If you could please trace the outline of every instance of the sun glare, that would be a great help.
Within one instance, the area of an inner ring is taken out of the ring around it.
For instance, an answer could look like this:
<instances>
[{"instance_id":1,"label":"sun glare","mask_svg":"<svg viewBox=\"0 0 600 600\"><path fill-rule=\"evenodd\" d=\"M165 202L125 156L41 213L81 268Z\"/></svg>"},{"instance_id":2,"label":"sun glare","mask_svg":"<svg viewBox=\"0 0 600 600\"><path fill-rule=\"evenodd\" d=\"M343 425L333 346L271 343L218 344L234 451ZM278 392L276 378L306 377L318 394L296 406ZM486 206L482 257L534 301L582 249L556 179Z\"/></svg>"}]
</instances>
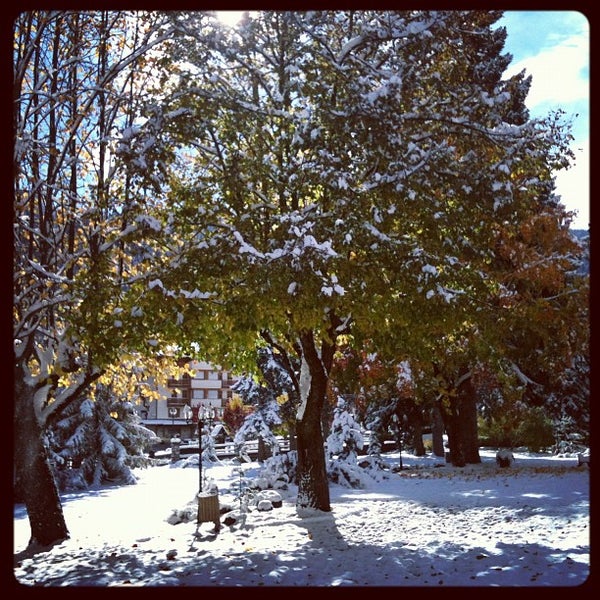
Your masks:
<instances>
[{"instance_id":1,"label":"sun glare","mask_svg":"<svg viewBox=\"0 0 600 600\"><path fill-rule=\"evenodd\" d=\"M226 11L215 11L216 15L220 22L230 27L236 27L241 19L245 11L224 10Z\"/></svg>"}]
</instances>

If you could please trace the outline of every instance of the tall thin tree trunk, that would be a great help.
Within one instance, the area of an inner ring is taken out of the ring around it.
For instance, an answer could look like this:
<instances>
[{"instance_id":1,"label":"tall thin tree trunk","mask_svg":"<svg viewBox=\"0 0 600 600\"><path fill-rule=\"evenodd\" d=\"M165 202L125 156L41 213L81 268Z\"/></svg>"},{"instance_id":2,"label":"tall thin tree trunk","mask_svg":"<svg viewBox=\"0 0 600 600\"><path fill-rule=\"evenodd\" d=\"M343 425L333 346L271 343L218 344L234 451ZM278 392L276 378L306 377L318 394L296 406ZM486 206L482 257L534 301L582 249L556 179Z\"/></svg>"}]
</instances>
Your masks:
<instances>
[{"instance_id":1,"label":"tall thin tree trunk","mask_svg":"<svg viewBox=\"0 0 600 600\"><path fill-rule=\"evenodd\" d=\"M412 445L415 456L425 456L426 452L423 440L423 415L421 410L418 406L412 413L410 418L413 427L412 436Z\"/></svg>"},{"instance_id":2,"label":"tall thin tree trunk","mask_svg":"<svg viewBox=\"0 0 600 600\"><path fill-rule=\"evenodd\" d=\"M43 431L37 421L34 410L35 402L35 389L27 385L21 371L17 370L15 380L15 420L14 424L15 440L15 484L18 496L26 505L31 531L29 548L49 546L69 538L69 534L64 517L57 487L48 461L47 454L43 441Z\"/></svg>"}]
</instances>

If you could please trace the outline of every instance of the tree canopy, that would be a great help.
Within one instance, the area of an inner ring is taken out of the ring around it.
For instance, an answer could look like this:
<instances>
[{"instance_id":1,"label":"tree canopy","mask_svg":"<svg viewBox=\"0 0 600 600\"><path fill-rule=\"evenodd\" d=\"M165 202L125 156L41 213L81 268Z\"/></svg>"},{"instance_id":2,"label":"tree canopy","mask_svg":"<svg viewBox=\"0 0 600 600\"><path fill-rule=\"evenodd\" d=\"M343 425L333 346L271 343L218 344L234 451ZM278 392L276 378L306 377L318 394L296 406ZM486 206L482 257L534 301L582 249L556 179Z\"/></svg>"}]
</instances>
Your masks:
<instances>
[{"instance_id":1,"label":"tree canopy","mask_svg":"<svg viewBox=\"0 0 600 600\"><path fill-rule=\"evenodd\" d=\"M298 418L301 422L312 402L319 413L338 336L351 333L358 344L368 340L382 352L433 360L439 351L434 341L482 334L499 309L492 299L498 297L508 275L498 271L503 239L512 238L542 212L548 214L556 230L568 230L569 217L553 194L555 171L570 165L569 130L560 113L530 120L524 101L531 81L524 73L502 79L511 57L502 53L506 31L492 27L502 13L494 11L266 11L246 18L235 30L223 30L200 15L179 15L175 25L185 41L187 68L166 107L181 114L181 139L188 149L189 166L171 189L172 227L184 248L161 282L165 289L199 290L198 302L189 303L200 345L209 354L232 357L257 343L259 332L266 332L291 353L298 352L305 364L306 386Z\"/></svg>"},{"instance_id":2,"label":"tree canopy","mask_svg":"<svg viewBox=\"0 0 600 600\"><path fill-rule=\"evenodd\" d=\"M531 81L524 72L503 78L511 57L503 52L506 30L496 26L500 10L336 11L263 11L247 14L236 29L226 28L209 12L23 12L15 23L15 216L14 309L16 430L29 442L17 469L32 489L27 499L34 536L54 540L67 533L64 525L43 531L43 495L25 474L44 472L45 454L39 436L49 415L82 394L99 377L114 377L113 365L174 350L246 371L256 368L256 346L268 345L278 352L300 401L297 414L299 506L329 510L321 417L338 342L375 349L385 358L436 364L450 346L458 370L491 355L490 346L502 347L499 359L539 368L520 346L525 341L551 361L558 355L569 358L586 334L585 328L571 329L575 315L585 315L585 286L566 275L578 250L566 240L570 217L554 193L554 173L571 165L570 126L560 111L532 120L524 104ZM549 332L568 336L549 343Z\"/></svg>"}]
</instances>

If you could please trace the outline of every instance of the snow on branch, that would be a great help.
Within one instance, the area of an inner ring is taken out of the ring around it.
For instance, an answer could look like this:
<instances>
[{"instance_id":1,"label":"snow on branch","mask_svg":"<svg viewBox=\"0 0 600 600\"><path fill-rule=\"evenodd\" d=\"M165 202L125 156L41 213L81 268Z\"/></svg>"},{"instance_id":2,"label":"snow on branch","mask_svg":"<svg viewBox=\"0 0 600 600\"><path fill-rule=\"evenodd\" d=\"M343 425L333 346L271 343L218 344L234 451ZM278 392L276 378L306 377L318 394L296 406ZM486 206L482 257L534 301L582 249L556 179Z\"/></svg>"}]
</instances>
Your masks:
<instances>
[{"instance_id":1,"label":"snow on branch","mask_svg":"<svg viewBox=\"0 0 600 600\"><path fill-rule=\"evenodd\" d=\"M531 385L535 387L539 387L541 385L531 379L521 371L519 367L515 363L511 363L511 367L513 371L517 376L517 377L523 384L527 385Z\"/></svg>"}]
</instances>

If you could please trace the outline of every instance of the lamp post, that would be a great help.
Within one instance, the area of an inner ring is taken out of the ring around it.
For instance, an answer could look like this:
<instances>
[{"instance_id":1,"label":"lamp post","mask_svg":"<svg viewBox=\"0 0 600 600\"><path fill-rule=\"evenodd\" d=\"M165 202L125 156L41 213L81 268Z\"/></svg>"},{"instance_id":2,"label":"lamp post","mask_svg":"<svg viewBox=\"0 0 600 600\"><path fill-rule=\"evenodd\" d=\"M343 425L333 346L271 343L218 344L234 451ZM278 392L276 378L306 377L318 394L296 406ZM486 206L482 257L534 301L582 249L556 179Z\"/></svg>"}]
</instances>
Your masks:
<instances>
[{"instance_id":1,"label":"lamp post","mask_svg":"<svg viewBox=\"0 0 600 600\"><path fill-rule=\"evenodd\" d=\"M402 452L402 432L401 421L395 413L392 417L392 419L395 425L396 429L397 444L399 452L399 467L401 471L403 469Z\"/></svg>"},{"instance_id":2,"label":"lamp post","mask_svg":"<svg viewBox=\"0 0 600 600\"><path fill-rule=\"evenodd\" d=\"M209 428L209 436L212 429L215 416L215 409L209 405L208 409L202 407L198 412L199 455L199 481L198 504L198 516L197 520L198 526L202 523L212 521L215 526L215 532L220 531L220 508L218 495L218 491L214 485L205 493L203 492L202 477L202 459L203 445L202 434L206 423Z\"/></svg>"},{"instance_id":3,"label":"lamp post","mask_svg":"<svg viewBox=\"0 0 600 600\"><path fill-rule=\"evenodd\" d=\"M203 406L198 413L198 426L199 448L198 460L199 468L199 492L203 492L202 473L202 462L203 444L202 439L205 422L208 422L209 432L212 428L215 414L214 408L210 407L207 409Z\"/></svg>"},{"instance_id":4,"label":"lamp post","mask_svg":"<svg viewBox=\"0 0 600 600\"><path fill-rule=\"evenodd\" d=\"M185 419L186 427L185 429L186 437L192 437L192 435L189 431L187 426L191 425L192 419L192 410L189 405L186 404L183 408L182 411L184 419Z\"/></svg>"}]
</instances>

